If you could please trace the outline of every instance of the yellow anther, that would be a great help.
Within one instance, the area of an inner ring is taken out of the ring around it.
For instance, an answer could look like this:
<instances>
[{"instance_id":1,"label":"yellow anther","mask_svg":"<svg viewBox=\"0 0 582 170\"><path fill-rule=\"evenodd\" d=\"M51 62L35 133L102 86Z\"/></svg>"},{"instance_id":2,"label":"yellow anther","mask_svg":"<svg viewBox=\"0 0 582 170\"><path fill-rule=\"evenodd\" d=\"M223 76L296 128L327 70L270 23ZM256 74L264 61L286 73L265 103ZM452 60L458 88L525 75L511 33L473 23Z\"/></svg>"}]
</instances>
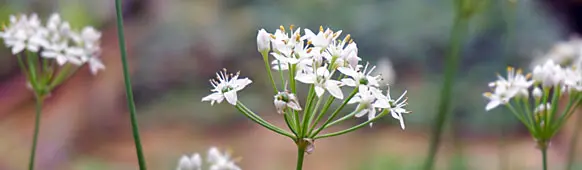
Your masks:
<instances>
[{"instance_id":1,"label":"yellow anther","mask_svg":"<svg viewBox=\"0 0 582 170\"><path fill-rule=\"evenodd\" d=\"M322 26L321 25L319 29L321 33L322 32L324 31Z\"/></svg>"},{"instance_id":2,"label":"yellow anther","mask_svg":"<svg viewBox=\"0 0 582 170\"><path fill-rule=\"evenodd\" d=\"M295 26L292 24L289 26L291 32L292 31L293 31Z\"/></svg>"},{"instance_id":3,"label":"yellow anther","mask_svg":"<svg viewBox=\"0 0 582 170\"><path fill-rule=\"evenodd\" d=\"M526 74L525 78L528 79L532 77L532 75L533 74L529 73L527 74Z\"/></svg>"},{"instance_id":4,"label":"yellow anther","mask_svg":"<svg viewBox=\"0 0 582 170\"><path fill-rule=\"evenodd\" d=\"M487 97L491 97L492 95L493 94L489 92L485 92L484 94L483 92L483 96Z\"/></svg>"},{"instance_id":5,"label":"yellow anther","mask_svg":"<svg viewBox=\"0 0 582 170\"><path fill-rule=\"evenodd\" d=\"M280 30L283 32L285 32L285 29L283 25L280 25Z\"/></svg>"},{"instance_id":6,"label":"yellow anther","mask_svg":"<svg viewBox=\"0 0 582 170\"><path fill-rule=\"evenodd\" d=\"M351 39L351 35L349 34L348 33L344 39L344 42L347 42L351 40L350 37Z\"/></svg>"},{"instance_id":7,"label":"yellow anther","mask_svg":"<svg viewBox=\"0 0 582 170\"><path fill-rule=\"evenodd\" d=\"M276 36L272 34L269 34L269 35L272 39L276 39Z\"/></svg>"},{"instance_id":8,"label":"yellow anther","mask_svg":"<svg viewBox=\"0 0 582 170\"><path fill-rule=\"evenodd\" d=\"M308 42L307 40L307 45L311 45L312 43L312 41L310 39Z\"/></svg>"},{"instance_id":9,"label":"yellow anther","mask_svg":"<svg viewBox=\"0 0 582 170\"><path fill-rule=\"evenodd\" d=\"M309 50L308 48L306 52L309 53L311 52L313 48L309 48Z\"/></svg>"}]
</instances>

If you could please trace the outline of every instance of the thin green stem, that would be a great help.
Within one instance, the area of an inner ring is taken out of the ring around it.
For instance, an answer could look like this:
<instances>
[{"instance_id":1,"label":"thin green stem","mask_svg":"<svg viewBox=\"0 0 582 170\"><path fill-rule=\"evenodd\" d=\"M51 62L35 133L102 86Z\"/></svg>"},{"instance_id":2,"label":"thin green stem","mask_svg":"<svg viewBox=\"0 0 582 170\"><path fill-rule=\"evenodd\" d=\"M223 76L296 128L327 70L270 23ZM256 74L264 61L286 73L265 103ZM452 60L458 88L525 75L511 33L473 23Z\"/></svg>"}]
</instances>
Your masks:
<instances>
[{"instance_id":1,"label":"thin green stem","mask_svg":"<svg viewBox=\"0 0 582 170\"><path fill-rule=\"evenodd\" d=\"M576 155L578 138L580 133L580 129L582 128L582 115L578 115L578 116L575 122L575 126L569 146L568 156L567 161L567 166L566 170L573 170L573 165Z\"/></svg>"},{"instance_id":2,"label":"thin green stem","mask_svg":"<svg viewBox=\"0 0 582 170\"><path fill-rule=\"evenodd\" d=\"M34 131L32 144L31 151L30 155L28 168L29 170L33 170L34 168L35 163L35 159L37 144L40 127L41 111L42 113L43 98L41 95L40 97L36 91L35 94L36 106L35 104L36 111L35 118Z\"/></svg>"},{"instance_id":3,"label":"thin green stem","mask_svg":"<svg viewBox=\"0 0 582 170\"><path fill-rule=\"evenodd\" d=\"M385 110L380 114L372 119L369 120L360 124L344 130L327 134L321 135L314 137L314 139L319 139L323 138L336 136L348 133L354 131L363 127L378 120L389 112L388 111L387 109L383 109Z\"/></svg>"},{"instance_id":4,"label":"thin green stem","mask_svg":"<svg viewBox=\"0 0 582 170\"><path fill-rule=\"evenodd\" d=\"M34 91L38 91L39 89L37 81L38 81L37 76L37 66L38 58L34 57L31 52L27 51L27 56L26 54L28 65L29 73L30 75L29 82L32 87Z\"/></svg>"},{"instance_id":5,"label":"thin green stem","mask_svg":"<svg viewBox=\"0 0 582 170\"><path fill-rule=\"evenodd\" d=\"M308 133L305 133L305 136L308 136L311 131L313 130L309 129L310 125L312 124L317 112L318 112L320 105L323 100L323 96L319 97L316 103L315 108L314 108L309 116L309 119L307 123L303 125L304 130Z\"/></svg>"},{"instance_id":6,"label":"thin green stem","mask_svg":"<svg viewBox=\"0 0 582 170\"><path fill-rule=\"evenodd\" d=\"M296 137L288 132L264 120L257 115L245 106L239 101L235 107L236 108L248 118L262 126L270 130L282 135L289 137L293 139L296 139Z\"/></svg>"},{"instance_id":7,"label":"thin green stem","mask_svg":"<svg viewBox=\"0 0 582 170\"><path fill-rule=\"evenodd\" d=\"M31 79L30 75L27 70L27 68L25 64L21 55L19 54L18 53L17 58L19 66L21 69L21 70L25 75L27 79Z\"/></svg>"},{"instance_id":8,"label":"thin green stem","mask_svg":"<svg viewBox=\"0 0 582 170\"><path fill-rule=\"evenodd\" d=\"M288 64L289 70L289 80L291 88L292 93L295 94L296 94L296 80L293 78L295 77L296 65L294 64Z\"/></svg>"},{"instance_id":9,"label":"thin green stem","mask_svg":"<svg viewBox=\"0 0 582 170\"><path fill-rule=\"evenodd\" d=\"M290 113L288 110L287 113L284 114L284 117L286 124L288 127L292 132L295 136L298 136L297 131L296 133L295 126L293 124L294 121L291 117L290 119L290 115L289 117Z\"/></svg>"},{"instance_id":10,"label":"thin green stem","mask_svg":"<svg viewBox=\"0 0 582 170\"><path fill-rule=\"evenodd\" d=\"M327 128L337 123L341 122L350 117L356 112L354 112L351 114L349 114L333 122L331 122L345 106L357 93L358 92L358 88L356 87L352 92L344 101L329 117L322 125L321 127L317 129L314 133L311 133L310 137L313 137L320 133L323 129Z\"/></svg>"},{"instance_id":11,"label":"thin green stem","mask_svg":"<svg viewBox=\"0 0 582 170\"><path fill-rule=\"evenodd\" d=\"M299 123L299 118L295 119L298 121L297 124L300 126L298 127L303 127L303 123L304 125L308 120L310 112L311 114L311 110L313 103L313 99L315 98L315 94L314 90L315 86L313 85L311 85L308 93L307 98L306 104L304 109L301 122L300 121ZM300 137L304 137L304 136L307 132L302 128L299 128L300 133Z\"/></svg>"},{"instance_id":12,"label":"thin green stem","mask_svg":"<svg viewBox=\"0 0 582 170\"><path fill-rule=\"evenodd\" d=\"M276 85L272 74L271 69L269 62L268 55L268 51L263 51L265 52L261 52L261 54L263 58L265 66L267 72L272 86L275 94L278 93L278 90Z\"/></svg>"},{"instance_id":13,"label":"thin green stem","mask_svg":"<svg viewBox=\"0 0 582 170\"><path fill-rule=\"evenodd\" d=\"M446 120L449 115L451 104L452 94L452 90L454 87L454 79L458 70L458 66L462 44L462 41L467 31L469 17L462 15L461 8L457 6L457 10L451 34L451 39L445 65L444 80L440 96L441 96L437 115L433 129L428 152L428 156L425 162L424 167L425 170L429 170L433 169L436 154L440 145L442 133L443 133Z\"/></svg>"},{"instance_id":14,"label":"thin green stem","mask_svg":"<svg viewBox=\"0 0 582 170\"><path fill-rule=\"evenodd\" d=\"M128 108L130 112L131 125L136 151L137 156L140 170L145 170L147 169L140 138L136 113L136 109L132 89L132 85L129 73L129 69L127 57L127 53L124 34L123 18L122 13L122 4L121 0L115 0L116 4L116 11L117 27L119 44L123 69L123 76L125 84L126 97Z\"/></svg>"},{"instance_id":15,"label":"thin green stem","mask_svg":"<svg viewBox=\"0 0 582 170\"><path fill-rule=\"evenodd\" d=\"M310 130L308 133L308 134L312 134L312 133L316 126L323 116L327 111L333 102L335 98L333 96L329 96L326 102L326 103L321 111L320 111L315 120L311 125Z\"/></svg>"},{"instance_id":16,"label":"thin green stem","mask_svg":"<svg viewBox=\"0 0 582 170\"><path fill-rule=\"evenodd\" d=\"M67 64L61 68L57 74L57 75L49 84L49 89L52 89L59 85L71 75L71 73L73 73L76 71L71 71L72 66L71 64Z\"/></svg>"}]
</instances>

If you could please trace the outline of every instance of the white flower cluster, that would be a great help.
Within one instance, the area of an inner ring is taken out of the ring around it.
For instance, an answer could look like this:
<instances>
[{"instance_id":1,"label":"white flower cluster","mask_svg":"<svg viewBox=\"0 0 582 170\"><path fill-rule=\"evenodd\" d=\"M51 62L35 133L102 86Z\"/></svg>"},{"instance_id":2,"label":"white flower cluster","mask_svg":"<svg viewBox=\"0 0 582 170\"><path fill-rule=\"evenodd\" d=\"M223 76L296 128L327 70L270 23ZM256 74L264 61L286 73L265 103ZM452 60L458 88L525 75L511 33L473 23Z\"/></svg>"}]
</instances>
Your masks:
<instances>
[{"instance_id":1,"label":"white flower cluster","mask_svg":"<svg viewBox=\"0 0 582 170\"><path fill-rule=\"evenodd\" d=\"M544 96L544 92L548 91L552 89L557 90L561 95L569 93L577 93L582 91L582 71L580 65L572 65L567 67L563 67L551 60L549 60L541 65L535 66L532 73L527 74L523 74L521 70L516 70L509 66L508 71L507 79L499 75L497 80L488 84L492 88L492 92L487 92L483 95L490 100L485 109L488 111L502 104L508 104L512 98L519 97L523 97L527 98L531 95L537 100Z\"/></svg>"},{"instance_id":2,"label":"white flower cluster","mask_svg":"<svg viewBox=\"0 0 582 170\"><path fill-rule=\"evenodd\" d=\"M576 36L572 36L570 40L557 43L546 53L537 58L533 61L531 66L532 68L538 65L544 64L548 60L553 60L554 62L563 66L568 66L566 65L574 64L580 62L580 57L582 54L582 39Z\"/></svg>"},{"instance_id":3,"label":"white flower cluster","mask_svg":"<svg viewBox=\"0 0 582 170\"><path fill-rule=\"evenodd\" d=\"M215 146L209 149L208 153L207 162L210 164L207 166L209 170L241 170L241 168L236 165L231 159L229 153L221 153ZM182 156L180 160L178 165L177 170L202 170L203 166L203 162L200 154L196 153L191 156L185 156L187 155Z\"/></svg>"},{"instance_id":4,"label":"white flower cluster","mask_svg":"<svg viewBox=\"0 0 582 170\"><path fill-rule=\"evenodd\" d=\"M401 121L402 128L404 128L403 118L402 113L410 113L403 107L407 105L404 94L395 100L390 97L389 90L384 96L379 83L382 79L380 75L372 75L375 66L363 65L360 64L361 59L358 55L358 49L356 44L351 38L349 34L342 39L338 39L343 31L334 31L328 28L324 30L321 26L319 32L315 33L309 29L304 29L304 34L301 34L301 29L296 29L290 28L290 32L286 32L282 25L273 35L262 29L258 31L257 42L259 52L264 53L269 53L276 59L271 62L273 70L294 70L295 80L305 84L313 85L317 97L321 97L327 92L336 99L344 99L344 95L341 88L346 86L357 88L358 92L354 97L349 100L350 104L358 103L356 117L360 117L368 114L368 118L372 119L376 117L376 110L389 109L393 117ZM296 110L301 110L293 102L290 108ZM278 96L275 96L275 105L285 106L277 101ZM337 77L341 79L334 79Z\"/></svg>"},{"instance_id":5,"label":"white flower cluster","mask_svg":"<svg viewBox=\"0 0 582 170\"><path fill-rule=\"evenodd\" d=\"M68 22L62 20L58 14L51 15L46 23L42 24L37 14L29 14L31 15L10 16L10 25L4 26L2 31L0 31L0 36L4 41L5 45L11 49L12 53L16 55L26 51L36 53L40 53L40 56L47 59L54 59L60 66L68 63L80 66L87 62L93 74L105 67L99 59L100 49L99 45L101 36L100 32L91 27L85 27L79 32L72 30Z\"/></svg>"}]
</instances>

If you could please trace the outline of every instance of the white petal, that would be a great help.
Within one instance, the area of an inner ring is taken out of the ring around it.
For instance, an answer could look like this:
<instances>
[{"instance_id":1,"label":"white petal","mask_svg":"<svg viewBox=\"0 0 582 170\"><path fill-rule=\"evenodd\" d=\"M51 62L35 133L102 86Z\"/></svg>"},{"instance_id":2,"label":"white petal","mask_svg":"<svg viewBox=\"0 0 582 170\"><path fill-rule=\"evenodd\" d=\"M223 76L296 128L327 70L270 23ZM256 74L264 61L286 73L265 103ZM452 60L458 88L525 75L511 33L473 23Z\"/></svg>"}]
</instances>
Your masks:
<instances>
[{"instance_id":1,"label":"white petal","mask_svg":"<svg viewBox=\"0 0 582 170\"><path fill-rule=\"evenodd\" d=\"M332 96L333 96L338 99L343 99L343 94L337 83L333 81L329 80L325 83L326 88Z\"/></svg>"},{"instance_id":2,"label":"white petal","mask_svg":"<svg viewBox=\"0 0 582 170\"><path fill-rule=\"evenodd\" d=\"M356 83L353 79L349 78L345 78L341 80L342 82L343 83L348 86L353 87L357 86L356 85Z\"/></svg>"},{"instance_id":3,"label":"white petal","mask_svg":"<svg viewBox=\"0 0 582 170\"><path fill-rule=\"evenodd\" d=\"M15 43L12 48L12 54L16 54L22 52L25 48L25 44L21 42L17 42L19 43Z\"/></svg>"},{"instance_id":4,"label":"white petal","mask_svg":"<svg viewBox=\"0 0 582 170\"><path fill-rule=\"evenodd\" d=\"M486 106L486 111L489 111L495 108L501 104L501 102L497 100L493 100L489 102Z\"/></svg>"},{"instance_id":5,"label":"white petal","mask_svg":"<svg viewBox=\"0 0 582 170\"><path fill-rule=\"evenodd\" d=\"M216 92L202 98L202 101L211 101L211 105L213 105L216 100L217 103L221 103L224 98L225 97L221 94L217 92Z\"/></svg>"},{"instance_id":6,"label":"white petal","mask_svg":"<svg viewBox=\"0 0 582 170\"><path fill-rule=\"evenodd\" d=\"M200 170L202 167L202 160L200 154L196 153L191 156L190 161L192 165L194 170Z\"/></svg>"},{"instance_id":7,"label":"white petal","mask_svg":"<svg viewBox=\"0 0 582 170\"><path fill-rule=\"evenodd\" d=\"M214 164L221 162L225 158L216 147L211 147L208 152L208 156L207 161Z\"/></svg>"},{"instance_id":8,"label":"white petal","mask_svg":"<svg viewBox=\"0 0 582 170\"><path fill-rule=\"evenodd\" d=\"M325 91L325 89L319 86L315 86L315 92L318 97L321 97Z\"/></svg>"},{"instance_id":9,"label":"white petal","mask_svg":"<svg viewBox=\"0 0 582 170\"><path fill-rule=\"evenodd\" d=\"M367 112L368 114L368 109L363 109L354 115L356 116L354 117L359 117L357 118L364 116ZM360 107L359 105L358 108Z\"/></svg>"},{"instance_id":10,"label":"white petal","mask_svg":"<svg viewBox=\"0 0 582 170\"><path fill-rule=\"evenodd\" d=\"M315 75L311 74L303 74L301 73L296 75L295 79L303 83L307 84L311 84L315 83L315 79L316 79Z\"/></svg>"},{"instance_id":11,"label":"white petal","mask_svg":"<svg viewBox=\"0 0 582 170\"><path fill-rule=\"evenodd\" d=\"M190 159L186 156L182 156L180 160L178 165L177 170L194 170L194 167L190 161Z\"/></svg>"},{"instance_id":12,"label":"white petal","mask_svg":"<svg viewBox=\"0 0 582 170\"><path fill-rule=\"evenodd\" d=\"M338 71L340 71L342 73L351 77L356 77L358 74L359 73L354 70L350 68L344 67L340 67L336 69L338 69Z\"/></svg>"},{"instance_id":13,"label":"white petal","mask_svg":"<svg viewBox=\"0 0 582 170\"><path fill-rule=\"evenodd\" d=\"M228 102L233 105L236 105L237 99L237 94L236 90L232 90L230 91L229 91L225 93L224 94L225 99L226 97L227 102Z\"/></svg>"}]
</instances>

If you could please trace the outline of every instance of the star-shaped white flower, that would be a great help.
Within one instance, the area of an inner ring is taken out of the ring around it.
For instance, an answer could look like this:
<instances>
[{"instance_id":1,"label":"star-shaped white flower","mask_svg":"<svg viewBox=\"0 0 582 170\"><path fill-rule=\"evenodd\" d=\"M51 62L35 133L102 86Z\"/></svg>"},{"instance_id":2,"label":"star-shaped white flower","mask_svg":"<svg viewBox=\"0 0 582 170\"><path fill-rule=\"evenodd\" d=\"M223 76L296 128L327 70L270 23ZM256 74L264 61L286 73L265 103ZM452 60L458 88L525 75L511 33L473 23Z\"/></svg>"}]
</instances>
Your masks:
<instances>
[{"instance_id":1,"label":"star-shaped white flower","mask_svg":"<svg viewBox=\"0 0 582 170\"><path fill-rule=\"evenodd\" d=\"M374 119L376 116L376 110L381 109L390 108L390 103L382 101L376 99L384 97L379 89L372 87L364 86L358 87L358 92L353 98L348 101L348 105L349 104L359 103L358 104L355 111L356 112L355 117L361 117L368 114L368 120ZM372 123L369 124L372 126Z\"/></svg>"},{"instance_id":2,"label":"star-shaped white flower","mask_svg":"<svg viewBox=\"0 0 582 170\"><path fill-rule=\"evenodd\" d=\"M217 78L210 80L213 87L212 91L213 93L203 98L202 97L202 101L210 101L212 106L215 102L220 104L226 98L227 102L233 105L236 105L237 99L237 92L243 89L253 81L247 78L239 79L239 73L235 74L228 74L226 69L222 69L224 70L217 73L216 72Z\"/></svg>"},{"instance_id":3,"label":"star-shaped white flower","mask_svg":"<svg viewBox=\"0 0 582 170\"><path fill-rule=\"evenodd\" d=\"M322 96L326 90L333 96L338 99L343 99L343 94L340 88L341 81L334 80L330 79L331 77L329 70L327 70L325 66L317 68L315 71L299 71L295 78L297 80L303 83L308 84L313 84L315 87L315 92L318 97Z\"/></svg>"},{"instance_id":4,"label":"star-shaped white flower","mask_svg":"<svg viewBox=\"0 0 582 170\"><path fill-rule=\"evenodd\" d=\"M379 87L379 81L381 81L381 77L379 75L377 76L372 76L370 75L376 67L374 66L368 70L367 71L369 64L368 62L363 68L364 69L358 69L362 67L361 66L361 65L356 68L348 67L341 67L337 70L351 78L345 78L341 80L345 85L352 87L360 86L364 86Z\"/></svg>"}]
</instances>

